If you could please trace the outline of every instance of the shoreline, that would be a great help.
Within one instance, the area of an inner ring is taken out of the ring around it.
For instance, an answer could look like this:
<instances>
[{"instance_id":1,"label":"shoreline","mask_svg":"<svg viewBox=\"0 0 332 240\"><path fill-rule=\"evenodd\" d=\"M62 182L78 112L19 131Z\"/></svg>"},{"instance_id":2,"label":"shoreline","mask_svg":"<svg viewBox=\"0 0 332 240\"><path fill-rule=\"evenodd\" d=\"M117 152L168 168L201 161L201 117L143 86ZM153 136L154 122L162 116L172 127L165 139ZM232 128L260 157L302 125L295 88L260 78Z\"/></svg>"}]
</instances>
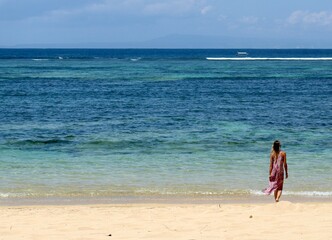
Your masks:
<instances>
[{"instance_id":1,"label":"shoreline","mask_svg":"<svg viewBox=\"0 0 332 240\"><path fill-rule=\"evenodd\" d=\"M326 203L294 203L287 201L282 201L278 203L224 204L116 204L95 205L19 206L14 207L6 206L0 206L0 235L5 239L26 239L30 240L55 239L92 239L96 240L101 239L181 239L186 240L193 239L269 239L276 240L281 238L288 239L332 239L331 227L332 223L332 202Z\"/></svg>"},{"instance_id":2,"label":"shoreline","mask_svg":"<svg viewBox=\"0 0 332 240\"><path fill-rule=\"evenodd\" d=\"M182 205L191 204L195 205L206 204L264 204L275 203L272 195L269 196L236 196L238 197L230 196L197 196L199 197L187 196L125 196L103 197L62 197L22 198L6 198L0 199L0 207L3 206L67 206L90 205L105 205L138 204L154 204L177 205ZM289 196L282 196L281 201L286 201L294 203L332 203L332 197L317 197Z\"/></svg>"}]
</instances>

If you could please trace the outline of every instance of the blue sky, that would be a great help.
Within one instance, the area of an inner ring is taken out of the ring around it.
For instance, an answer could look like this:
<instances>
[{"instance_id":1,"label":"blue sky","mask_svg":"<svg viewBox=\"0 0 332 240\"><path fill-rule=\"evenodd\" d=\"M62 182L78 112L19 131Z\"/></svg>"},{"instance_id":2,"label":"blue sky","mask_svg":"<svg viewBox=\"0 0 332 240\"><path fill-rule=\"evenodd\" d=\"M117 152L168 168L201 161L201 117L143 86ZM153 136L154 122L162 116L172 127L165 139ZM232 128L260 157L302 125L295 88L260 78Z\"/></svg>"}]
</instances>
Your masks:
<instances>
[{"instance_id":1,"label":"blue sky","mask_svg":"<svg viewBox=\"0 0 332 240\"><path fill-rule=\"evenodd\" d=\"M233 41L240 47L247 47L249 38L252 47L278 47L278 40L282 47L313 47L332 48L332 0L280 0L276 1L264 0L133 0L0 0L0 46L13 46L23 44L32 44L43 46L43 44L77 44L81 47L85 44L104 43L121 43L124 47L127 43L148 42L155 39L154 44L158 45L158 38L161 42L164 37L173 39L168 44L164 38L163 47L175 47L177 38L181 41L199 41L198 47L211 47L211 39L220 40L220 47L229 46Z\"/></svg>"}]
</instances>

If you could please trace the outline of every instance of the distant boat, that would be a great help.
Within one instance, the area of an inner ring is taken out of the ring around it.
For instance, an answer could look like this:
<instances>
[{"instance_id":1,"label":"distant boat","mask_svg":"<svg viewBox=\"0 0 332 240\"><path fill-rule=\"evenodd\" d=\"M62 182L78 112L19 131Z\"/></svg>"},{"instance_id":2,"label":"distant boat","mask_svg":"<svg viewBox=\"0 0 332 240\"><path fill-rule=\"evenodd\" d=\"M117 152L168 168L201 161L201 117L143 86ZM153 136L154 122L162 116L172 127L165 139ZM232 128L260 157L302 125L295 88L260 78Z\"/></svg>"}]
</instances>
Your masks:
<instances>
[{"instance_id":1,"label":"distant boat","mask_svg":"<svg viewBox=\"0 0 332 240\"><path fill-rule=\"evenodd\" d=\"M248 53L243 51L239 51L238 53L237 51L237 56L248 56L249 54Z\"/></svg>"}]
</instances>

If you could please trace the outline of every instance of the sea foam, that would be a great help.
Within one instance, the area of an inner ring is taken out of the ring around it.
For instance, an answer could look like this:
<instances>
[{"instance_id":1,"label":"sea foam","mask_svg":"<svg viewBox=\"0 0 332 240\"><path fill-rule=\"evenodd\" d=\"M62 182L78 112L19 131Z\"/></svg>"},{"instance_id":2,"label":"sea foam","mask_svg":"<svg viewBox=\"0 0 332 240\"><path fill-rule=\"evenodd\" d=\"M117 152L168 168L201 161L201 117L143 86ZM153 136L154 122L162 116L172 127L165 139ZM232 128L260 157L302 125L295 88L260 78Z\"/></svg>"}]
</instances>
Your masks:
<instances>
[{"instance_id":1,"label":"sea foam","mask_svg":"<svg viewBox=\"0 0 332 240\"><path fill-rule=\"evenodd\" d=\"M208 57L205 59L213 61L332 61L332 58L330 57L316 57L318 58L310 57Z\"/></svg>"}]
</instances>

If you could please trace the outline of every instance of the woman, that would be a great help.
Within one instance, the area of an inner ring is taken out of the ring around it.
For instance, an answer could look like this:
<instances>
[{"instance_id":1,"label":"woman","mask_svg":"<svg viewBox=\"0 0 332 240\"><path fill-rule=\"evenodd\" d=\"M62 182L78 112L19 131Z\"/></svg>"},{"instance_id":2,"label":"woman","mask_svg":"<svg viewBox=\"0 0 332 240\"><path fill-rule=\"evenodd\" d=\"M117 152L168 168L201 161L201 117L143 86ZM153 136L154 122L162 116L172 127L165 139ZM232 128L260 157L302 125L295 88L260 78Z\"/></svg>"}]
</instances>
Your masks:
<instances>
[{"instance_id":1,"label":"woman","mask_svg":"<svg viewBox=\"0 0 332 240\"><path fill-rule=\"evenodd\" d=\"M280 150L281 146L280 142L277 139L273 144L270 156L269 180L269 187L263 190L264 194L270 195L274 190L274 197L276 202L279 202L282 192L283 188L284 174L284 169L286 174L286 180L288 177L288 168L286 158L286 152Z\"/></svg>"}]
</instances>

